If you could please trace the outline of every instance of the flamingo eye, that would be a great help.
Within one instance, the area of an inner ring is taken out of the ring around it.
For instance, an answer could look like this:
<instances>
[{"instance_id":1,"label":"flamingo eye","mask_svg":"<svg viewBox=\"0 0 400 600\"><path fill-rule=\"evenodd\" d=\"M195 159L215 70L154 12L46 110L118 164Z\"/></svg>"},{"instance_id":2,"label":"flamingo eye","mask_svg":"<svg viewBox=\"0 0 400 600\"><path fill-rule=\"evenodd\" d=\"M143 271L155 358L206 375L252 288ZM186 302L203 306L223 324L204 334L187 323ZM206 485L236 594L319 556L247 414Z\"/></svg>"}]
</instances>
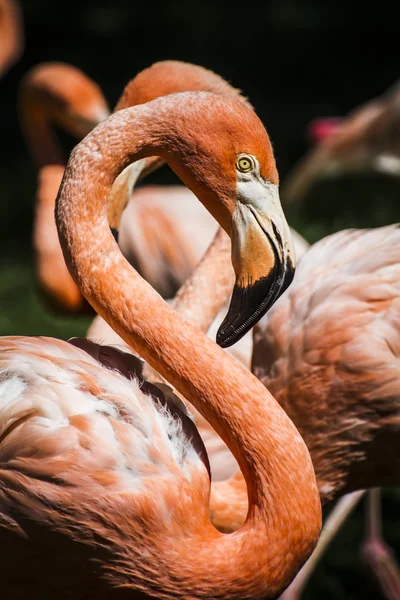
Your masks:
<instances>
[{"instance_id":1,"label":"flamingo eye","mask_svg":"<svg viewBox=\"0 0 400 600\"><path fill-rule=\"evenodd\" d=\"M243 173L247 173L251 172L255 170L255 163L254 158L250 155L244 154L240 154L242 155L239 155L236 162L236 166L237 170Z\"/></svg>"}]
</instances>

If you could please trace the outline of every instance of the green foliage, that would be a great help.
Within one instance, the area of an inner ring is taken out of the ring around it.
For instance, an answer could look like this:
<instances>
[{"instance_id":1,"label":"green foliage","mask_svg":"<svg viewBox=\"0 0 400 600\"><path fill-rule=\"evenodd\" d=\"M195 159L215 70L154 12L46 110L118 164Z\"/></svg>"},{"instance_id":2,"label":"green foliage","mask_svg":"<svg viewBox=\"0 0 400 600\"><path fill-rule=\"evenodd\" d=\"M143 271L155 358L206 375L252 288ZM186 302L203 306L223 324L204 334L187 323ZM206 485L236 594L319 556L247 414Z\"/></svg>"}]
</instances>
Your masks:
<instances>
[{"instance_id":1,"label":"green foliage","mask_svg":"<svg viewBox=\"0 0 400 600\"><path fill-rule=\"evenodd\" d=\"M40 335L51 336L63 339L68 339L74 336L84 336L90 321L86 318L77 317L61 318L49 314L38 299L34 284L33 271L30 264L25 261L13 262L0 270L0 335Z\"/></svg>"}]
</instances>

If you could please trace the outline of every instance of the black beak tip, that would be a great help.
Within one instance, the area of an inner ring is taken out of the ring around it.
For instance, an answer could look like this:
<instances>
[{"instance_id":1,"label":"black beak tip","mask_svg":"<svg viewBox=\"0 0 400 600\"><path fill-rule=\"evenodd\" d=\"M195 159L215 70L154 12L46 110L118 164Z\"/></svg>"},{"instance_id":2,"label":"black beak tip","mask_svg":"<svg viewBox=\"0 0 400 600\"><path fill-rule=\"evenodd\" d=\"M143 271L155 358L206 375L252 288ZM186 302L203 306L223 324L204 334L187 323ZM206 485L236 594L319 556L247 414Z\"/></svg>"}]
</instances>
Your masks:
<instances>
[{"instance_id":1,"label":"black beak tip","mask_svg":"<svg viewBox=\"0 0 400 600\"><path fill-rule=\"evenodd\" d=\"M221 325L217 332L216 337L216 343L222 348L226 348L233 344L234 342L229 343L228 338L230 337L226 334L229 333L225 330L221 330L222 325Z\"/></svg>"},{"instance_id":2,"label":"black beak tip","mask_svg":"<svg viewBox=\"0 0 400 600\"><path fill-rule=\"evenodd\" d=\"M261 317L267 309L266 302L267 304L266 296L269 297L268 291L271 287L270 281L268 281L268 288L266 289L266 280L270 277L261 279L255 283L244 287L235 284L232 295L228 313L218 329L216 340L217 344L224 348L229 347L241 339Z\"/></svg>"},{"instance_id":3,"label":"black beak tip","mask_svg":"<svg viewBox=\"0 0 400 600\"><path fill-rule=\"evenodd\" d=\"M278 274L275 268L267 277L263 277L253 284L243 287L235 284L232 295L230 306L227 315L217 331L216 342L220 347L225 348L229 347L241 339L266 313L280 296L289 286L293 279L295 270L290 261L289 261L284 269Z\"/></svg>"}]
</instances>

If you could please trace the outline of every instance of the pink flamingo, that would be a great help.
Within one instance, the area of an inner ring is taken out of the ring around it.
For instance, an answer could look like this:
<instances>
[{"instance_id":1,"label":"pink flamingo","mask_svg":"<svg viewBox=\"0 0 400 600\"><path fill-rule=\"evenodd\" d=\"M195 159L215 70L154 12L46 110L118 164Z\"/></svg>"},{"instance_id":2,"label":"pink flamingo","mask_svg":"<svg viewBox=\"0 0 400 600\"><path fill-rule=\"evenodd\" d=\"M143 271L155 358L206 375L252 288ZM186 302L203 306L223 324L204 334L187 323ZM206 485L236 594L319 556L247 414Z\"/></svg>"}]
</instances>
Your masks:
<instances>
[{"instance_id":1,"label":"pink flamingo","mask_svg":"<svg viewBox=\"0 0 400 600\"><path fill-rule=\"evenodd\" d=\"M282 187L282 198L285 203L301 203L314 184L323 178L332 178L344 174L382 173L397 179L400 175L400 149L397 132L400 121L400 88L398 82L384 94L362 105L343 118L321 118L312 122L309 130L311 139L319 142L288 176Z\"/></svg>"},{"instance_id":2,"label":"pink flamingo","mask_svg":"<svg viewBox=\"0 0 400 600\"><path fill-rule=\"evenodd\" d=\"M278 272L289 267L286 258L290 246L288 227L265 233L269 218L277 222L277 208L271 204L271 186L276 185L277 173L268 136L254 112L237 99L197 92L170 96L116 113L87 136L72 152L58 197L55 217L65 258L76 283L96 311L211 422L236 456L248 484L249 510L247 521L237 533L227 536L216 531L208 519L209 478L206 457L192 423L166 390L163 406L141 391L135 380L101 366L92 354L128 375L132 373L133 356L109 355L107 349L83 341L90 353L64 342L45 338L1 338L0 496L1 518L0 539L7 550L1 562L2 588L7 597L56 598L180 598L273 599L285 588L314 547L320 529L320 504L310 457L300 434L263 385L205 336L178 317L124 259L108 228L107 203L113 179L132 161L159 154L220 218L219 224L231 232L235 271L253 270L251 249L279 264ZM249 319L249 304L230 317L238 327ZM256 280L247 289L253 312L260 302ZM274 285L276 280L258 264L255 271ZM254 413L260 426L253 428Z\"/></svg>"}]
</instances>

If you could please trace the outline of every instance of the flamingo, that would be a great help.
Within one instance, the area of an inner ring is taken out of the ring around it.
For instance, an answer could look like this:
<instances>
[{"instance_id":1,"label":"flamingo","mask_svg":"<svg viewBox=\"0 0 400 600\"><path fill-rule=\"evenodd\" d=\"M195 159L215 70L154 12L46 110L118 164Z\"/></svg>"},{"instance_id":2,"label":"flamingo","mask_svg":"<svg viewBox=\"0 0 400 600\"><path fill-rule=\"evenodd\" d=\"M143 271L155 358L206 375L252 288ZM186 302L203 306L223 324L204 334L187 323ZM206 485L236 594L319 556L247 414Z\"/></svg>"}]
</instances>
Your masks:
<instances>
[{"instance_id":1,"label":"flamingo","mask_svg":"<svg viewBox=\"0 0 400 600\"><path fill-rule=\"evenodd\" d=\"M208 518L209 474L201 441L181 405L165 389L164 404L157 403L130 377L133 356L120 354L117 360L92 342L74 342L78 346L48 338L1 337L0 540L7 551L1 560L2 589L7 597L54 598L205 598L248 599L275 598L285 588L315 546L321 523L320 502L311 461L306 446L291 421L260 382L209 339L180 318L123 258L108 227L107 202L113 180L129 163L146 156L160 155L219 219L220 225L231 232L235 271L241 275L247 270L258 277L246 286L247 302L228 317L242 332L266 307L259 294L260 279L266 293L271 285L283 291L294 263L288 227L275 200L277 173L267 133L255 113L238 100L200 91L173 95L118 112L96 127L72 152L57 199L56 222L65 259L80 290L101 316L210 421L235 455L248 483L249 511L245 525L229 537L215 531ZM259 417L259 427L253 428L254 413ZM254 250L263 260L252 263ZM108 364L111 369L100 365L94 354Z\"/></svg>"},{"instance_id":2,"label":"flamingo","mask_svg":"<svg viewBox=\"0 0 400 600\"><path fill-rule=\"evenodd\" d=\"M341 175L360 175L366 179L367 175L382 174L396 181L400 175L400 151L397 132L400 120L400 87L398 82L383 95L357 107L345 118L316 119L310 126L310 138L319 142L288 176L282 188L282 198L285 203L301 203L316 184L326 179L330 181Z\"/></svg>"},{"instance_id":3,"label":"flamingo","mask_svg":"<svg viewBox=\"0 0 400 600\"><path fill-rule=\"evenodd\" d=\"M36 195L33 245L35 250L35 260L36 280L41 295L48 305L56 310L91 313L91 309L78 290L67 269L60 248L54 218L55 199L63 176L65 166L62 154L52 127L56 125L81 140L93 127L109 115L109 110L100 88L77 68L63 63L44 63L27 72L21 84L19 102L20 122L28 147L38 171L38 183Z\"/></svg>"},{"instance_id":4,"label":"flamingo","mask_svg":"<svg viewBox=\"0 0 400 600\"><path fill-rule=\"evenodd\" d=\"M43 165L40 171L38 193L38 215L35 225L35 246L37 250L37 277L46 299L54 306L54 298L63 309L87 311L91 308L85 301L66 268L59 243L53 216L55 199L64 170L60 156L56 165L51 165L58 153L54 141L43 157L42 138L33 118L37 106L41 115L45 111L46 121L56 122L78 138L86 133L79 126L89 129L93 126L95 118L99 121L106 116L107 107L99 88L77 69L68 65L50 63L35 67L26 77L22 85L21 100L24 129L38 165ZM216 231L216 222L195 199L194 193L182 186L144 186L135 191L120 221L121 210L130 196L134 182L142 170L146 172L161 164L160 158L151 158L127 168L117 180L110 197L109 220L114 232L118 231L118 241L123 254L156 289L165 294L171 281L171 274L175 274L175 281L182 280L187 274L188 266L193 267ZM175 61L164 61L155 64L138 74L124 89L115 111L132 104L140 104L155 97L178 91L207 90L240 97L246 103L237 90L216 74L199 66ZM225 299L215 308L216 296L203 289L196 297L201 306L193 307L193 297L189 293L189 280L171 304L177 312L199 329L206 331L210 323L205 328L199 320L206 318L206 303L210 300L210 315L219 312L209 332L210 337L222 323ZM222 480L237 470L237 463L207 421L195 412L196 424L205 443L211 464L213 480ZM88 338L105 343L126 346L121 337L98 315L87 332ZM230 350L230 354L250 368L252 345L251 334L249 333ZM292 229L292 235L297 256L303 249L306 241ZM146 370L146 376L153 381L160 380L159 375ZM223 229L217 236L216 245L221 237L226 235ZM190 315L185 310L185 306L191 306Z\"/></svg>"},{"instance_id":5,"label":"flamingo","mask_svg":"<svg viewBox=\"0 0 400 600\"><path fill-rule=\"evenodd\" d=\"M0 0L0 37L1 41L0 56L0 77L4 75L7 70L19 59L23 49L23 44L22 21L19 6L12 0Z\"/></svg>"}]
</instances>

